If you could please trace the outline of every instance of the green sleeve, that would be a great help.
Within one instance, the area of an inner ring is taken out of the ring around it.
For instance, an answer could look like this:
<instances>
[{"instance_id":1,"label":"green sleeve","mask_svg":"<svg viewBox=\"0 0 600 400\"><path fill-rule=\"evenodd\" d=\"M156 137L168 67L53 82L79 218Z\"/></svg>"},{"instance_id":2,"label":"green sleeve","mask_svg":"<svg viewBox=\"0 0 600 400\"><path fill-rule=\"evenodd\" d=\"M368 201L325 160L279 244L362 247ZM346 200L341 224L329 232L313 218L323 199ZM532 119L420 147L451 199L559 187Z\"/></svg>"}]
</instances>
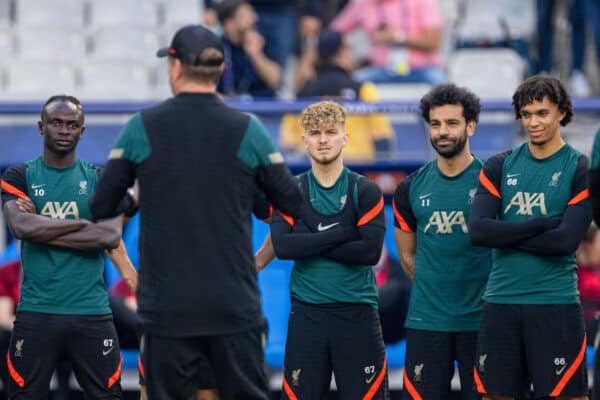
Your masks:
<instances>
[{"instance_id":1,"label":"green sleeve","mask_svg":"<svg viewBox=\"0 0 600 400\"><path fill-rule=\"evenodd\" d=\"M130 119L120 132L115 144L109 154L109 160L116 159L127 159L135 164L139 164L146 160L151 155L151 149L148 137L144 126L142 120L141 114L138 112Z\"/></svg>"},{"instance_id":2,"label":"green sleeve","mask_svg":"<svg viewBox=\"0 0 600 400\"><path fill-rule=\"evenodd\" d=\"M274 164L283 163L283 158L276 148L267 130L262 123L258 121L256 117L250 116L248 127L241 142L237 153L237 157L250 168L256 168L260 166L265 167Z\"/></svg>"},{"instance_id":3,"label":"green sleeve","mask_svg":"<svg viewBox=\"0 0 600 400\"><path fill-rule=\"evenodd\" d=\"M600 128L595 135L591 157L591 169L599 169L600 167Z\"/></svg>"}]
</instances>

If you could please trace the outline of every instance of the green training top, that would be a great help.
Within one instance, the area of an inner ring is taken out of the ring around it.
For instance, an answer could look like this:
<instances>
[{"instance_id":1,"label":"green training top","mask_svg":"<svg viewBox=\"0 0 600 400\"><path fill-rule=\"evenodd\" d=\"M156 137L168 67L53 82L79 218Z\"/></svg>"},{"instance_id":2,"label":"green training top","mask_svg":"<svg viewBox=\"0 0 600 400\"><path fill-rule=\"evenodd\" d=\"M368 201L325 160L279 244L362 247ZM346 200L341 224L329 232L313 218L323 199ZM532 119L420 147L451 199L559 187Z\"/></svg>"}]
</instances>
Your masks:
<instances>
[{"instance_id":1,"label":"green training top","mask_svg":"<svg viewBox=\"0 0 600 400\"><path fill-rule=\"evenodd\" d=\"M57 314L76 314L91 315L110 314L107 289L103 279L104 263L103 253L97 251L87 252L70 250L39 243L23 241L21 251L23 274L23 280L18 310ZM97 169L89 163L78 159L69 167L60 169L49 166L43 161L42 156L23 165L11 168L3 176L4 183L26 194L34 203L38 214L55 219L92 219L88 205L88 201L96 185L98 178ZM6 202L5 192L3 198Z\"/></svg>"},{"instance_id":2,"label":"green training top","mask_svg":"<svg viewBox=\"0 0 600 400\"><path fill-rule=\"evenodd\" d=\"M439 169L435 160L430 162L403 180L398 187L394 199L395 226L406 232L414 232L416 236L415 272L408 312L405 324L408 328L437 331L478 331L482 304L482 297L487 281L492 262L491 249L472 246L468 235L468 223L470 204L477 189L478 177L483 162L476 158L460 175L452 177L445 176Z\"/></svg>"}]
</instances>

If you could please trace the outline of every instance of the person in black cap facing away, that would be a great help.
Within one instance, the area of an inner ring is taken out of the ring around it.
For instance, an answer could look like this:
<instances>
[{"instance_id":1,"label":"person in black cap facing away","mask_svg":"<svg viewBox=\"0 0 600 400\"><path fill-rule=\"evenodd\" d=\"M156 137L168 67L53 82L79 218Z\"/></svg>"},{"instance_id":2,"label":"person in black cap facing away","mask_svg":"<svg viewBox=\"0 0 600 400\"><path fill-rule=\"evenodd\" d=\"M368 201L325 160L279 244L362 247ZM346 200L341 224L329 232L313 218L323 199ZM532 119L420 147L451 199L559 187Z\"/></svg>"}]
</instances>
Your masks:
<instances>
[{"instance_id":1,"label":"person in black cap facing away","mask_svg":"<svg viewBox=\"0 0 600 400\"><path fill-rule=\"evenodd\" d=\"M219 19L223 28L223 35L222 39L225 58L225 68L218 88L219 92L229 95L250 95L254 97L275 97L275 89L279 86L282 73L282 66L267 56L264 51L265 41L263 37L256 29L257 16L252 6L245 0L223 0L222 2L215 4Z\"/></svg>"},{"instance_id":2,"label":"person in black cap facing away","mask_svg":"<svg viewBox=\"0 0 600 400\"><path fill-rule=\"evenodd\" d=\"M168 57L168 75L174 97L137 113L127 122L109 155L105 170L91 199L90 208L96 219L114 215L118 200L136 178L139 182L141 222L140 233L140 266L137 296L143 332L140 349L149 398L162 400L190 398L195 394L199 364L204 359L213 371L221 399L268 399L268 391L263 358L263 321L251 242L251 212L255 193L260 189L273 205L297 216L301 201L300 190L265 128L256 118L227 107L216 94L216 86L224 67L223 47L218 37L200 25L182 27L175 35L169 47L158 51L158 57Z\"/></svg>"},{"instance_id":3,"label":"person in black cap facing away","mask_svg":"<svg viewBox=\"0 0 600 400\"><path fill-rule=\"evenodd\" d=\"M353 58L352 51L339 32L327 30L320 33L318 40L318 50L317 73L316 77L309 81L305 85L298 93L297 98L340 98L348 100L358 100L369 102L379 100L375 85L369 82L363 83L356 81L350 76L353 66ZM346 125L348 134L348 143L344 151L345 160L368 160L376 157L383 158L389 157L393 142L393 130L388 118L379 112L368 114L352 114L347 116ZM298 115L285 115L282 121L280 138L282 147L293 154L305 153L305 149L300 139L303 131Z\"/></svg>"}]
</instances>

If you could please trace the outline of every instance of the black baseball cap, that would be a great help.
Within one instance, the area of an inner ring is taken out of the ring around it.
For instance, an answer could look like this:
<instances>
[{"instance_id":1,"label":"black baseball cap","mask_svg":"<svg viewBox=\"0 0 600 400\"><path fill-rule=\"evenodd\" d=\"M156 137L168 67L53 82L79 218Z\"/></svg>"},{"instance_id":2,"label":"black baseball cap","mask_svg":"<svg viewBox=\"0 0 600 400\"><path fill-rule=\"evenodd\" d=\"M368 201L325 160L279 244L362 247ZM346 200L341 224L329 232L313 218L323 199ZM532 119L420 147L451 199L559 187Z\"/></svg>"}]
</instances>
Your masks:
<instances>
[{"instance_id":1,"label":"black baseball cap","mask_svg":"<svg viewBox=\"0 0 600 400\"><path fill-rule=\"evenodd\" d=\"M157 51L157 57L162 57L171 56L179 59L185 64L197 66L220 66L223 62L223 47L220 38L208 29L200 25L188 25L179 29L174 36L169 47L162 48ZM205 60L201 60L199 57L203 51L210 48L216 49L221 53L221 57L218 57Z\"/></svg>"},{"instance_id":2,"label":"black baseball cap","mask_svg":"<svg viewBox=\"0 0 600 400\"><path fill-rule=\"evenodd\" d=\"M342 46L343 42L342 34L336 31L330 30L326 30L321 32L318 38L318 52L320 57L326 59L334 56L339 50Z\"/></svg>"}]
</instances>

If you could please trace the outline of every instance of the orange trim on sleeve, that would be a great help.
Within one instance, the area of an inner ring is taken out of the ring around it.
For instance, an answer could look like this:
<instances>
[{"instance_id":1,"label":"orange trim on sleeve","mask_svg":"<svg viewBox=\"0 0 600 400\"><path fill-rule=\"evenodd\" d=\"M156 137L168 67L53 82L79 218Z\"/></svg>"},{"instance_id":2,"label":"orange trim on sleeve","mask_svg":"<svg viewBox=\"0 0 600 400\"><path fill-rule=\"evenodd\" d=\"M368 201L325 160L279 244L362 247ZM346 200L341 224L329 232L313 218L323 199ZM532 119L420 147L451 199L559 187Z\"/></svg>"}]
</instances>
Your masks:
<instances>
[{"instance_id":1,"label":"orange trim on sleeve","mask_svg":"<svg viewBox=\"0 0 600 400\"><path fill-rule=\"evenodd\" d=\"M145 379L145 371L142 363L141 356L142 355L138 355L138 369L140 374L143 379Z\"/></svg>"},{"instance_id":2,"label":"orange trim on sleeve","mask_svg":"<svg viewBox=\"0 0 600 400\"><path fill-rule=\"evenodd\" d=\"M284 374L283 381L283 388L287 396L290 400L297 400L297 398L296 396L289 385Z\"/></svg>"},{"instance_id":3,"label":"orange trim on sleeve","mask_svg":"<svg viewBox=\"0 0 600 400\"><path fill-rule=\"evenodd\" d=\"M414 232L407 223L398 210L395 203L395 200L392 201L393 211L394 215L399 224L402 231L410 233L414 233Z\"/></svg>"},{"instance_id":4,"label":"orange trim on sleeve","mask_svg":"<svg viewBox=\"0 0 600 400\"><path fill-rule=\"evenodd\" d=\"M587 339L585 334L584 336L582 345L578 354L575 360L567 370L556 386L550 394L550 397L559 397L562 391L566 385L581 365L583 361L584 357L586 353L586 349Z\"/></svg>"},{"instance_id":5,"label":"orange trim on sleeve","mask_svg":"<svg viewBox=\"0 0 600 400\"><path fill-rule=\"evenodd\" d=\"M114 373L108 380L108 388L111 388L114 384L120 380L123 360L121 355L117 368Z\"/></svg>"},{"instance_id":6,"label":"orange trim on sleeve","mask_svg":"<svg viewBox=\"0 0 600 400\"><path fill-rule=\"evenodd\" d=\"M1 189L6 191L7 192L17 196L23 199L29 199L27 195L23 192L14 186L10 184L4 180L0 180L0 185Z\"/></svg>"},{"instance_id":7,"label":"orange trim on sleeve","mask_svg":"<svg viewBox=\"0 0 600 400\"><path fill-rule=\"evenodd\" d=\"M282 217L289 225L293 227L295 226L295 222L293 217L286 214L278 210L278 212Z\"/></svg>"},{"instance_id":8,"label":"orange trim on sleeve","mask_svg":"<svg viewBox=\"0 0 600 400\"><path fill-rule=\"evenodd\" d=\"M366 394L363 398L363 400L372 400L375 395L379 389L384 379L386 373L387 367L387 355L385 355L384 358L383 367L379 373L377 377L371 386Z\"/></svg>"},{"instance_id":9,"label":"orange trim on sleeve","mask_svg":"<svg viewBox=\"0 0 600 400\"><path fill-rule=\"evenodd\" d=\"M569 206L574 205L590 197L589 189L586 188L579 193L570 200L567 204Z\"/></svg>"},{"instance_id":10,"label":"orange trim on sleeve","mask_svg":"<svg viewBox=\"0 0 600 400\"><path fill-rule=\"evenodd\" d=\"M18 373L14 367L10 358L10 353L7 353L6 357L7 359L7 365L9 373L14 382L20 387L22 388L25 386L25 382L22 376Z\"/></svg>"},{"instance_id":11,"label":"orange trim on sleeve","mask_svg":"<svg viewBox=\"0 0 600 400\"><path fill-rule=\"evenodd\" d=\"M474 380L476 385L477 391L480 394L487 394L487 392L478 374L476 367L474 367Z\"/></svg>"},{"instance_id":12,"label":"orange trim on sleeve","mask_svg":"<svg viewBox=\"0 0 600 400\"><path fill-rule=\"evenodd\" d=\"M358 227L365 225L375 218L383 209L384 205L383 195L377 204L360 218L357 224Z\"/></svg>"},{"instance_id":13,"label":"orange trim on sleeve","mask_svg":"<svg viewBox=\"0 0 600 400\"><path fill-rule=\"evenodd\" d=\"M273 215L273 205L271 204L269 204L269 217L272 217Z\"/></svg>"},{"instance_id":14,"label":"orange trim on sleeve","mask_svg":"<svg viewBox=\"0 0 600 400\"><path fill-rule=\"evenodd\" d=\"M485 174L483 168L480 172L479 178L480 182L488 191L491 194L501 200L501 196L499 192L493 184Z\"/></svg>"},{"instance_id":15,"label":"orange trim on sleeve","mask_svg":"<svg viewBox=\"0 0 600 400\"><path fill-rule=\"evenodd\" d=\"M406 366L405 368L404 373L404 388L406 389L413 400L422 400L422 398L408 378L406 370Z\"/></svg>"}]
</instances>

